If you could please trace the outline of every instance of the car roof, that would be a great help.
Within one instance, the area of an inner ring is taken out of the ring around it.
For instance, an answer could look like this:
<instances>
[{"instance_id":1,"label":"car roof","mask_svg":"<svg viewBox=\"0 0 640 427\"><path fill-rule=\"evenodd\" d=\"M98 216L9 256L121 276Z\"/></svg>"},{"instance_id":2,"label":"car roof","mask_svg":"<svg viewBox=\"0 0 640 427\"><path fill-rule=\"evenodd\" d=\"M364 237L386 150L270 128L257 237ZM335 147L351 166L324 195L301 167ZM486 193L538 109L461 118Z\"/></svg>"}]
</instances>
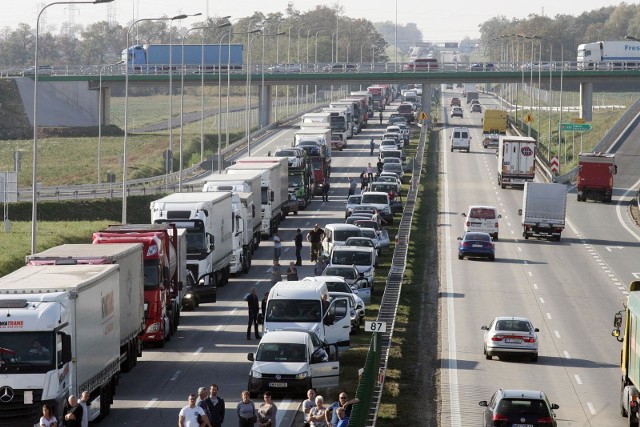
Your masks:
<instances>
[{"instance_id":1,"label":"car roof","mask_svg":"<svg viewBox=\"0 0 640 427\"><path fill-rule=\"evenodd\" d=\"M531 323L529 319L525 317L509 316L499 316L495 317L494 321L507 320L526 321L530 323Z\"/></svg>"},{"instance_id":2,"label":"car roof","mask_svg":"<svg viewBox=\"0 0 640 427\"><path fill-rule=\"evenodd\" d=\"M335 230L353 230L358 229L360 228L356 226L351 224L339 223L334 223L330 224L326 224L325 228L329 227L334 229Z\"/></svg>"},{"instance_id":3,"label":"car roof","mask_svg":"<svg viewBox=\"0 0 640 427\"><path fill-rule=\"evenodd\" d=\"M305 344L308 336L308 332L303 331L279 330L275 330L263 335L260 341L260 344L269 343L288 343Z\"/></svg>"},{"instance_id":4,"label":"car roof","mask_svg":"<svg viewBox=\"0 0 640 427\"><path fill-rule=\"evenodd\" d=\"M356 250L358 251L373 252L375 249L371 247L363 246L334 246L332 250L332 253L336 252L340 252L347 251L347 252ZM332 265L336 265L338 264L334 264Z\"/></svg>"},{"instance_id":5,"label":"car roof","mask_svg":"<svg viewBox=\"0 0 640 427\"><path fill-rule=\"evenodd\" d=\"M464 239L477 239L481 236L486 238L482 240L491 240L491 236L489 233L483 232L474 231L464 232Z\"/></svg>"}]
</instances>

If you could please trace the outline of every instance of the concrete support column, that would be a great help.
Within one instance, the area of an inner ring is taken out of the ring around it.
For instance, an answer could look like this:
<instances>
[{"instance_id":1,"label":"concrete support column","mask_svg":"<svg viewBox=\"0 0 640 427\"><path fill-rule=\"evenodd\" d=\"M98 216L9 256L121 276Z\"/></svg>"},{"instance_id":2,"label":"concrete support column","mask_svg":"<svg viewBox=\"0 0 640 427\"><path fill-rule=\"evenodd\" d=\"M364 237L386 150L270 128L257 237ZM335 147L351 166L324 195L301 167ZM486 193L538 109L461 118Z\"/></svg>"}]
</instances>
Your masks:
<instances>
[{"instance_id":1,"label":"concrete support column","mask_svg":"<svg viewBox=\"0 0 640 427\"><path fill-rule=\"evenodd\" d=\"M588 122L592 121L593 101L593 83L589 82L580 82L580 117Z\"/></svg>"},{"instance_id":2,"label":"concrete support column","mask_svg":"<svg viewBox=\"0 0 640 427\"><path fill-rule=\"evenodd\" d=\"M426 82L422 82L422 94L421 99L422 109L427 115L428 119L428 123L433 123L433 118L431 112L432 87L432 85Z\"/></svg>"},{"instance_id":3,"label":"concrete support column","mask_svg":"<svg viewBox=\"0 0 640 427\"><path fill-rule=\"evenodd\" d=\"M102 126L110 126L110 117L111 111L110 113L111 95L111 87L103 87L101 92L99 96L100 96L99 102L102 103L102 117L98 118L101 120Z\"/></svg>"},{"instance_id":4,"label":"concrete support column","mask_svg":"<svg viewBox=\"0 0 640 427\"><path fill-rule=\"evenodd\" d=\"M259 128L269 125L272 112L272 101L273 93L271 85L266 85L261 87L259 98Z\"/></svg>"}]
</instances>

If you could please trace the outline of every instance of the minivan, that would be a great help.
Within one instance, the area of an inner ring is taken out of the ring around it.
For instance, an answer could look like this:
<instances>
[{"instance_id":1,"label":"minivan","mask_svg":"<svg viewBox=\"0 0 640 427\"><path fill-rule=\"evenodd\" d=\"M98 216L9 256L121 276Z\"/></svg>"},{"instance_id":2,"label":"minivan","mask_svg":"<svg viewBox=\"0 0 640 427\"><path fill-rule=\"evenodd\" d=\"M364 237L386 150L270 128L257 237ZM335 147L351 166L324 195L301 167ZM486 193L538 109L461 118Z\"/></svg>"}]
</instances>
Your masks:
<instances>
[{"instance_id":1,"label":"minivan","mask_svg":"<svg viewBox=\"0 0 640 427\"><path fill-rule=\"evenodd\" d=\"M490 234L497 242L499 234L499 226L498 219L502 217L494 206L488 206L474 205L469 207L468 212L461 215L467 218L464 225L465 232L484 232Z\"/></svg>"},{"instance_id":2,"label":"minivan","mask_svg":"<svg viewBox=\"0 0 640 427\"><path fill-rule=\"evenodd\" d=\"M377 265L376 249L372 247L360 246L339 246L334 248L330 256L328 266L345 265L354 265L362 276L369 284L372 288L375 281L375 268Z\"/></svg>"},{"instance_id":3,"label":"minivan","mask_svg":"<svg viewBox=\"0 0 640 427\"><path fill-rule=\"evenodd\" d=\"M385 157L395 157L401 160L401 164L406 158L402 150L388 150L386 149L379 152L379 158L384 161Z\"/></svg>"},{"instance_id":4,"label":"minivan","mask_svg":"<svg viewBox=\"0 0 640 427\"><path fill-rule=\"evenodd\" d=\"M468 153L470 150L470 145L471 137L469 128L465 127L456 127L452 129L451 140L451 146L450 148L452 153L455 149L460 150L466 150Z\"/></svg>"},{"instance_id":5,"label":"minivan","mask_svg":"<svg viewBox=\"0 0 640 427\"><path fill-rule=\"evenodd\" d=\"M338 223L334 223L328 224L324 227L324 232L325 236L322 242L322 253L328 256L333 248L336 246L344 245L344 242L350 237L361 237L361 232L359 228L352 224Z\"/></svg>"}]
</instances>

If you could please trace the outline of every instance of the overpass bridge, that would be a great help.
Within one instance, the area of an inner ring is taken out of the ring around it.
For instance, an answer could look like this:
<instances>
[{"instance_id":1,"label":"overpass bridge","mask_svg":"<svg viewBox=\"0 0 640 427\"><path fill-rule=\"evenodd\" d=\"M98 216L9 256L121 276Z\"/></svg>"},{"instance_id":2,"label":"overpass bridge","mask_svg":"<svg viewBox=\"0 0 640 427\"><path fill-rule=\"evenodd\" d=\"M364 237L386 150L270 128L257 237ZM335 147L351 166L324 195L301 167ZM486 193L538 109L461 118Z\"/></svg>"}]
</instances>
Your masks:
<instances>
[{"instance_id":1,"label":"overpass bridge","mask_svg":"<svg viewBox=\"0 0 640 427\"><path fill-rule=\"evenodd\" d=\"M174 89L182 85L183 80L185 86L215 86L222 85L259 87L259 126L263 127L269 124L272 111L273 88L278 85L297 86L319 85L330 86L385 84L422 84L422 106L430 118L430 102L433 85L449 83L478 83L511 84L524 83L539 76L554 81L572 82L580 84L580 116L589 122L592 118L593 94L593 84L597 82L637 82L640 77L640 68L610 69L604 66L586 70L577 69L575 62L544 63L545 69L534 69L536 65L511 63L495 64L495 69L472 71L465 66L457 63L441 63L437 69L431 70L402 71L402 64L382 64L360 63L346 71L323 72L324 64L301 64L295 72L271 72L279 69L275 64L252 66L250 72L246 69L199 74L197 70L177 67L171 76L166 71L167 67L160 67L162 72L137 73L128 75L128 87L168 86L171 78ZM64 91L71 87L89 110L96 111L94 125L98 125L98 105L102 102L102 125L109 125L111 88L124 88L127 79L125 66L112 66L104 73L98 73L100 66L88 67L66 67L46 75L38 75L39 82L50 85ZM34 109L25 105L28 114ZM22 97L28 104L28 97Z\"/></svg>"}]
</instances>

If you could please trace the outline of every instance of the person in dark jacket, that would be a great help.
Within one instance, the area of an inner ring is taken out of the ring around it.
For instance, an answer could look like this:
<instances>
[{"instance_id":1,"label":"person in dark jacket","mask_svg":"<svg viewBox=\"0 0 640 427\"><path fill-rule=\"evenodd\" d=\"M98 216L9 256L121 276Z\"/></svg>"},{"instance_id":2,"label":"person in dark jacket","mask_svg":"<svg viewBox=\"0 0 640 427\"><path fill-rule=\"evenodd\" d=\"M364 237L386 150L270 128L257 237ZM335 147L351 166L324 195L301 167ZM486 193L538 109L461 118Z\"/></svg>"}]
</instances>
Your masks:
<instances>
[{"instance_id":1,"label":"person in dark jacket","mask_svg":"<svg viewBox=\"0 0 640 427\"><path fill-rule=\"evenodd\" d=\"M294 239L296 256L296 266L301 266L302 262L301 253L303 245L303 237L300 229L299 228L296 230L296 234Z\"/></svg>"},{"instance_id":2,"label":"person in dark jacket","mask_svg":"<svg viewBox=\"0 0 640 427\"><path fill-rule=\"evenodd\" d=\"M210 386L210 395L204 401L207 407L210 414L210 424L214 427L221 427L224 421L225 411L225 403L223 398L218 395L218 387L215 383Z\"/></svg>"},{"instance_id":3,"label":"person in dark jacket","mask_svg":"<svg viewBox=\"0 0 640 427\"><path fill-rule=\"evenodd\" d=\"M257 295L257 291L255 287L252 287L250 293L245 298L248 304L248 319L247 336L247 340L251 340L251 326L254 325L255 337L256 339L260 339L261 337L258 330L258 314L260 310L260 306L259 301Z\"/></svg>"}]
</instances>

